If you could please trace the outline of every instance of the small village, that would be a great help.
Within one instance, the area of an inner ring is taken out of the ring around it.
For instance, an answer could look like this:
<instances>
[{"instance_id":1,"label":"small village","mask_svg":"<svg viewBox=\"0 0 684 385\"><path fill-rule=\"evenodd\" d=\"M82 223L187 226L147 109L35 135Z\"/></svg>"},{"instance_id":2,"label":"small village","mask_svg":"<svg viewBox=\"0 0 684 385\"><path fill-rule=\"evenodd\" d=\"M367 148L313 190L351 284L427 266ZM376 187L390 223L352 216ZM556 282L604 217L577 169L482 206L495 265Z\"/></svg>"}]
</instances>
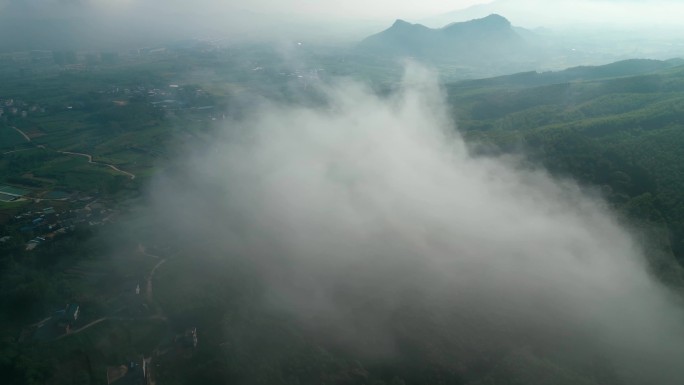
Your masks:
<instances>
[{"instance_id":1,"label":"small village","mask_svg":"<svg viewBox=\"0 0 684 385\"><path fill-rule=\"evenodd\" d=\"M40 113L45 113L46 110L45 107L38 104L30 104L22 100L10 98L6 99L0 98L0 119L4 116L19 116L25 118L29 116L29 114Z\"/></svg>"},{"instance_id":2,"label":"small village","mask_svg":"<svg viewBox=\"0 0 684 385\"><path fill-rule=\"evenodd\" d=\"M25 249L30 252L43 244L47 243L62 235L75 230L77 226L100 226L114 221L119 211L113 208L108 208L106 204L100 201L96 197L77 193L49 192L48 196L56 196L67 195L66 197L55 199L32 198L29 191L10 186L0 186L0 199L4 196L6 201L12 202L29 201L33 202L26 211L22 211L10 219L6 225L18 231L22 238L28 238L25 244ZM13 239L12 235L0 234L0 242L9 242Z\"/></svg>"}]
</instances>

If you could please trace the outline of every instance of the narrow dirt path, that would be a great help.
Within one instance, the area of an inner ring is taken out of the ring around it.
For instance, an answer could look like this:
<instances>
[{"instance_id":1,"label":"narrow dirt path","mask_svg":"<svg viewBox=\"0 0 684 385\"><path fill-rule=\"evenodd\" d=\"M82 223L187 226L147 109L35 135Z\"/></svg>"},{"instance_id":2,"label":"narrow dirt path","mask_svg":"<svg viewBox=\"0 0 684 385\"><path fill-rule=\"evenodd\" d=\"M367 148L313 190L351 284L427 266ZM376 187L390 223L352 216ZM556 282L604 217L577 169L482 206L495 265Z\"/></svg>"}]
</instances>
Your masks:
<instances>
[{"instance_id":1,"label":"narrow dirt path","mask_svg":"<svg viewBox=\"0 0 684 385\"><path fill-rule=\"evenodd\" d=\"M100 162L93 161L93 156L90 154L65 151L53 150L61 154L68 155L72 155L85 157L88 159L88 163L92 164L101 165L108 167L113 170L128 176L132 180L136 178L136 175L130 172L119 169L117 166L111 164ZM25 138L28 143L33 143L30 137L24 132L20 129L13 126L11 127L15 130ZM2 154L8 154L13 152L26 151L23 149L21 150L10 151ZM37 145L38 148L47 149L44 145Z\"/></svg>"},{"instance_id":2,"label":"narrow dirt path","mask_svg":"<svg viewBox=\"0 0 684 385\"><path fill-rule=\"evenodd\" d=\"M12 128L25 138L27 142L32 142L32 141L28 135L21 130L16 127L12 126Z\"/></svg>"},{"instance_id":3,"label":"narrow dirt path","mask_svg":"<svg viewBox=\"0 0 684 385\"><path fill-rule=\"evenodd\" d=\"M107 317L102 317L87 324L66 334L64 334L56 338L55 340L59 340L66 337L79 333L87 329L108 319L110 319Z\"/></svg>"},{"instance_id":4,"label":"narrow dirt path","mask_svg":"<svg viewBox=\"0 0 684 385\"><path fill-rule=\"evenodd\" d=\"M30 150L33 148L24 148L26 149L13 150L5 152L3 152L3 155L19 152Z\"/></svg>"},{"instance_id":5,"label":"narrow dirt path","mask_svg":"<svg viewBox=\"0 0 684 385\"><path fill-rule=\"evenodd\" d=\"M120 169L114 165L106 163L99 162L93 161L93 156L89 154L72 152L66 151L58 151L59 153L69 155L73 155L85 157L87 158L89 163L92 164L103 165L108 167L118 172L129 176L132 180L136 178L136 175L134 174Z\"/></svg>"},{"instance_id":6,"label":"narrow dirt path","mask_svg":"<svg viewBox=\"0 0 684 385\"><path fill-rule=\"evenodd\" d=\"M149 301L153 301L152 290L152 280L157 269L159 267L164 263L166 262L166 259L162 259L155 265L148 276L147 281L147 285L146 296L148 300Z\"/></svg>"},{"instance_id":7,"label":"narrow dirt path","mask_svg":"<svg viewBox=\"0 0 684 385\"><path fill-rule=\"evenodd\" d=\"M77 329L73 330L67 334L63 334L54 340L58 340L81 332L100 323L108 320L119 321L128 321L151 320L160 320L165 321L168 319L164 316L159 314L155 314L147 317L102 317L91 322Z\"/></svg>"},{"instance_id":8,"label":"narrow dirt path","mask_svg":"<svg viewBox=\"0 0 684 385\"><path fill-rule=\"evenodd\" d=\"M53 316L49 316L44 319L37 322L31 325L28 326L31 327L38 327L42 326L45 322L49 321L52 317Z\"/></svg>"}]
</instances>

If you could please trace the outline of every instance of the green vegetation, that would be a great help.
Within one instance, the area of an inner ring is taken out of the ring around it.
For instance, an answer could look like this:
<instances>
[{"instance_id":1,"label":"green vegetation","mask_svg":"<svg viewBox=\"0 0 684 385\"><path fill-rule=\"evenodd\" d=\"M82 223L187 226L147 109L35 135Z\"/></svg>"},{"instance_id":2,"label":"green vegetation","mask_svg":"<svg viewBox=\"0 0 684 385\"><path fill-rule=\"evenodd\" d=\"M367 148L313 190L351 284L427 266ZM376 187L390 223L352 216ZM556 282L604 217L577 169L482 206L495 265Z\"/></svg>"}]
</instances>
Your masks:
<instances>
[{"instance_id":1,"label":"green vegetation","mask_svg":"<svg viewBox=\"0 0 684 385\"><path fill-rule=\"evenodd\" d=\"M27 141L16 131L10 127L6 126L0 126L0 146L4 149L11 149L23 144Z\"/></svg>"},{"instance_id":2,"label":"green vegetation","mask_svg":"<svg viewBox=\"0 0 684 385\"><path fill-rule=\"evenodd\" d=\"M506 152L523 152L533 161L539 161L554 174L579 180L588 187L598 187L606 198L632 222L640 223L639 231L648 233L657 246L649 248L658 274L672 283L684 284L680 266L684 260L684 118L684 67L676 67L652 74L593 81L579 81L538 86L525 86L523 81L514 87L510 87L510 76L478 82L468 82L449 85L448 90L455 117L463 134L472 141ZM587 68L583 69L583 76L593 78L605 76L606 67L597 67L595 75Z\"/></svg>"},{"instance_id":3,"label":"green vegetation","mask_svg":"<svg viewBox=\"0 0 684 385\"><path fill-rule=\"evenodd\" d=\"M46 232L30 223L51 205L62 215L90 215L92 203L124 209L134 207L140 188L185 142L207 142L214 120L239 116L264 97L289 102L298 97L309 101L308 82L346 74L380 84L394 81L400 74L397 65L386 71L387 59L342 57L312 49L302 54L314 64L293 69L274 54L259 47L223 52L197 53L128 61L124 58L107 57L112 64L89 71L65 71L7 75L0 98L13 99L20 111L0 116L0 185L27 191L27 200L0 203L0 236L11 237L0 245L0 373L7 384L103 384L106 366L118 365L138 355L155 356L155 376L160 384L248 382L255 383L317 384L321 383L390 385L452 383L457 384L544 383L528 373L539 373L567 384L617 384L613 372L584 367L578 372L558 365L527 349L509 348L500 356L466 357L457 365L434 357L453 357L439 341L429 346L419 340L439 333L406 325L399 337L398 350L408 358L391 365L369 358L361 359L314 336L280 314L255 305L264 299L248 268L202 250L201 266L179 239L154 239L146 225L129 223L129 230L109 224L93 226L107 215L84 218L70 230L27 251L27 242ZM604 196L644 240L653 272L675 288L684 286L684 71L678 62L628 61L598 68L584 67L556 73L529 73L446 85L454 118L476 154L521 153L528 157L530 167L540 162L554 175L576 179L589 189ZM66 337L37 332L36 322L50 316L71 301L82 306L81 327L95 321L93 325ZM200 344L191 350L182 339L189 328L199 329ZM72 54L56 53L55 61L73 61ZM144 253L137 246L163 245ZM111 242L123 253L111 256ZM147 277L155 293L147 297ZM136 244L129 244L128 234L135 234ZM31 217L17 219L32 210ZM142 294L132 294L139 285Z\"/></svg>"}]
</instances>

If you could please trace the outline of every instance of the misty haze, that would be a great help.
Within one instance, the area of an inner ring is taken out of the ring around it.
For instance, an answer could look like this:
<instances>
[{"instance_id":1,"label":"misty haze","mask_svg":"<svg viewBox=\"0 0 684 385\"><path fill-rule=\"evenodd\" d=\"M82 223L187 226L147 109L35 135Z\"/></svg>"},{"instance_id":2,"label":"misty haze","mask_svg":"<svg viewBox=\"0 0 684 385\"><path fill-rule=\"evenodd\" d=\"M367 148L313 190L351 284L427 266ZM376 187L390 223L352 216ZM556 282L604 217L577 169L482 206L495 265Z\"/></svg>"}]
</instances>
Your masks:
<instances>
[{"instance_id":1,"label":"misty haze","mask_svg":"<svg viewBox=\"0 0 684 385\"><path fill-rule=\"evenodd\" d=\"M238 1L62 1L0 0L0 326L0 371L3 384L460 384L469 385L536 384L622 385L683 383L684 343L684 35L676 17L684 8L676 1L585 0L550 4L534 0L390 2Z\"/></svg>"}]
</instances>

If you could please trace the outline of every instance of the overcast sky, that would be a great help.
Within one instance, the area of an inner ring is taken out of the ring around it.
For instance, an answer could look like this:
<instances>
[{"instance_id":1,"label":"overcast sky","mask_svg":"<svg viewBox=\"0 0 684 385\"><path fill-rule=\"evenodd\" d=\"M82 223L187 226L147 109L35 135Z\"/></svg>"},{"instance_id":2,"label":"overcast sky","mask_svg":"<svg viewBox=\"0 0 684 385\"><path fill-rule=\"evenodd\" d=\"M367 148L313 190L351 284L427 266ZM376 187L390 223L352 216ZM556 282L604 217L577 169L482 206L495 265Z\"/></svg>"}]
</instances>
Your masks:
<instances>
[{"instance_id":1,"label":"overcast sky","mask_svg":"<svg viewBox=\"0 0 684 385\"><path fill-rule=\"evenodd\" d=\"M669 14L673 9L680 9L682 1L674 0L557 0L552 1L532 0L358 0L339 1L335 0L196 0L191 2L178 0L0 0L0 7L12 4L14 8L25 8L35 12L39 10L54 11L55 7L72 11L83 9L87 4L110 12L142 7L156 7L162 9L175 9L189 11L209 10L218 11L241 9L256 12L298 15L310 17L324 17L328 16L362 18L425 17L462 9L479 4L493 4L503 9L523 11L535 14L543 13L556 14L568 18L578 17L585 12L596 12L606 19L618 17L648 17L657 16L669 18L678 16ZM598 16L586 14L582 17Z\"/></svg>"},{"instance_id":2,"label":"overcast sky","mask_svg":"<svg viewBox=\"0 0 684 385\"><path fill-rule=\"evenodd\" d=\"M432 15L464 8L476 4L484 3L488 1L468 0L453 0L449 1L439 0L425 0L421 1L409 0L375 0L371 1L357 0L338 1L322 0L290 0L286 1L276 0L230 0L234 6L256 11L269 12L280 12L287 13L291 12L304 15L336 15L350 17L373 18L387 18L390 14L394 17L411 16L418 17Z\"/></svg>"},{"instance_id":3,"label":"overcast sky","mask_svg":"<svg viewBox=\"0 0 684 385\"><path fill-rule=\"evenodd\" d=\"M33 10L61 8L82 9L86 3L111 12L152 5L159 8L190 10L210 9L216 11L244 10L262 13L271 13L301 15L317 17L326 16L336 16L360 18L380 18L406 16L423 17L464 8L476 4L486 3L489 1L475 0L424 0L419 2L412 0L375 0L371 1L357 0L338 1L324 0L196 0L191 2L175 0L1 0L0 4L12 4L15 8L22 7Z\"/></svg>"},{"instance_id":4,"label":"overcast sky","mask_svg":"<svg viewBox=\"0 0 684 385\"><path fill-rule=\"evenodd\" d=\"M265 15L287 17L299 20L320 21L337 19L374 20L390 20L398 18L417 20L464 9L477 5L490 4L481 8L482 12L497 12L520 23L535 24L571 23L584 21L589 22L604 22L610 24L649 23L655 26L665 23L679 23L680 15L684 14L684 2L676 0L557 0L551 1L529 0L371 0L195 0L190 2L182 0L0 0L0 10L4 15L20 13L28 15L74 15L86 10L95 11L114 17L118 14L129 15L144 10L166 17L174 15L190 21L209 15L220 18L229 18L239 12L243 15L247 12L254 15ZM151 14L147 12L148 20L153 21Z\"/></svg>"},{"instance_id":5,"label":"overcast sky","mask_svg":"<svg viewBox=\"0 0 684 385\"><path fill-rule=\"evenodd\" d=\"M562 27L573 25L619 26L627 29L646 28L676 27L681 26L681 15L684 15L684 1L676 0L558 0L551 1L536 0L497 0L475 8L475 12L465 13L463 16L480 17L490 13L498 13L504 15L514 24L530 28L542 26L547 28Z\"/></svg>"},{"instance_id":6,"label":"overcast sky","mask_svg":"<svg viewBox=\"0 0 684 385\"><path fill-rule=\"evenodd\" d=\"M82 22L70 21L70 28L80 28L76 36L146 36L157 35L167 38L211 36L241 38L246 37L276 39L290 38L328 41L333 38L344 40L357 40L388 27L396 18L437 27L456 21L464 21L497 13L509 19L514 25L528 28L543 27L557 30L566 27L615 27L642 32L660 28L681 28L680 15L684 15L684 1L670 0L558 0L551 1L533 0L421 0L204 0L0 0L0 19L17 21L28 17L35 20L80 18ZM10 28L13 34L25 36L36 35L42 24L24 24L20 22Z\"/></svg>"}]
</instances>

